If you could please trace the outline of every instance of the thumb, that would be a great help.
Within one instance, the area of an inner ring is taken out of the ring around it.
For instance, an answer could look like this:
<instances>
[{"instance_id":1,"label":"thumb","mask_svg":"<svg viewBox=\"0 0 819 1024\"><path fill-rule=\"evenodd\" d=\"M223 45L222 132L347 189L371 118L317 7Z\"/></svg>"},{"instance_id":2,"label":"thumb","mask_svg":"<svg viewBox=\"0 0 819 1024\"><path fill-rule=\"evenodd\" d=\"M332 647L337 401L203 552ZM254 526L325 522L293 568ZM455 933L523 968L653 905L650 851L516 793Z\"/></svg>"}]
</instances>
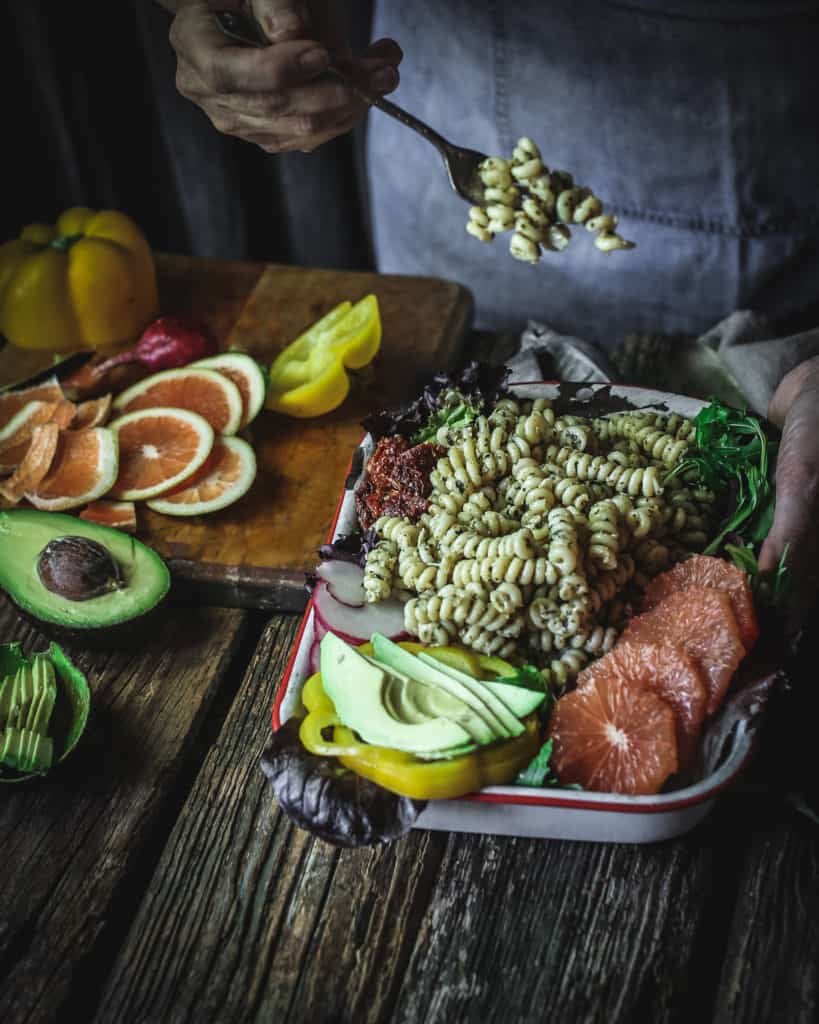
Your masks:
<instances>
[{"instance_id":1,"label":"thumb","mask_svg":"<svg viewBox=\"0 0 819 1024\"><path fill-rule=\"evenodd\" d=\"M309 18L306 1L302 0L250 0L248 5L271 43L307 38Z\"/></svg>"}]
</instances>

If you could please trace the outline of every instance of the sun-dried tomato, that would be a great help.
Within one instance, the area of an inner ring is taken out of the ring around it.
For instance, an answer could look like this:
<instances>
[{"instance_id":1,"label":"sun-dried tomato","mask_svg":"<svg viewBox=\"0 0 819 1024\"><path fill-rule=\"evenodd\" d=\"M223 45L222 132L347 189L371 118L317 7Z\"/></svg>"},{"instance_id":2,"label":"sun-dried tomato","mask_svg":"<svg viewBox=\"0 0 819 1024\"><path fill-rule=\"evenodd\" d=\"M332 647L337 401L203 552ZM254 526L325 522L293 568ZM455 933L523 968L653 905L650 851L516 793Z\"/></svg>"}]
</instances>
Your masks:
<instances>
[{"instance_id":1,"label":"sun-dried tomato","mask_svg":"<svg viewBox=\"0 0 819 1024\"><path fill-rule=\"evenodd\" d=\"M427 498L431 489L429 477L437 461L446 451L439 445L427 443L411 446L405 438L396 435L380 439L368 463L365 477L356 494L356 506L361 527L367 530L381 515L402 516L415 520L428 508Z\"/></svg>"}]
</instances>

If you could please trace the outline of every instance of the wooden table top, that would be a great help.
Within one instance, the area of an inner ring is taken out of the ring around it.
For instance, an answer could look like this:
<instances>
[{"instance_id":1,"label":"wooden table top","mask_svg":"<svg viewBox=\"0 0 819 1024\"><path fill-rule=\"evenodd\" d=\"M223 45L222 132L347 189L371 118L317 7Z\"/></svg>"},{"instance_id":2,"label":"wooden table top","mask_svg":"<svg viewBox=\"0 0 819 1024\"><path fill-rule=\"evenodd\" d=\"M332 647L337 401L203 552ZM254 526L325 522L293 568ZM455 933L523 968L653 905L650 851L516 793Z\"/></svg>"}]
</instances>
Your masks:
<instances>
[{"instance_id":1,"label":"wooden table top","mask_svg":"<svg viewBox=\"0 0 819 1024\"><path fill-rule=\"evenodd\" d=\"M415 831L389 847L339 851L295 828L275 805L258 762L270 735L270 709L299 625L298 615L174 605L139 651L94 653L66 644L67 652L88 675L93 695L89 728L73 757L46 779L0 789L0 1019L5 1023L63 1021L163 1024L174 1022L327 1022L518 1022L813 1021L819 1010L819 826L797 810L799 778L816 779L817 691L809 674L772 706L759 755L748 775L693 833L651 846L606 845ZM21 640L28 652L46 644L0 597L0 641Z\"/></svg>"},{"instance_id":2,"label":"wooden table top","mask_svg":"<svg viewBox=\"0 0 819 1024\"><path fill-rule=\"evenodd\" d=\"M0 791L0 1009L4 1022L268 1022L635 1021L807 1021L816 1019L819 963L819 827L771 793L767 783L793 769L793 740L810 736L816 720L814 692L812 718L793 696L777 713L749 781L721 800L707 821L685 837L652 846L603 845L418 831L388 847L340 851L295 828L273 802L258 761L269 737L272 700L296 635L298 616L226 609L173 608L143 650L129 655L66 649L88 675L93 693L92 718L82 743L70 760L49 778ZM0 601L0 636L39 650L45 643ZM815 773L815 742L801 762ZM775 767L784 750L791 761Z\"/></svg>"}]
</instances>

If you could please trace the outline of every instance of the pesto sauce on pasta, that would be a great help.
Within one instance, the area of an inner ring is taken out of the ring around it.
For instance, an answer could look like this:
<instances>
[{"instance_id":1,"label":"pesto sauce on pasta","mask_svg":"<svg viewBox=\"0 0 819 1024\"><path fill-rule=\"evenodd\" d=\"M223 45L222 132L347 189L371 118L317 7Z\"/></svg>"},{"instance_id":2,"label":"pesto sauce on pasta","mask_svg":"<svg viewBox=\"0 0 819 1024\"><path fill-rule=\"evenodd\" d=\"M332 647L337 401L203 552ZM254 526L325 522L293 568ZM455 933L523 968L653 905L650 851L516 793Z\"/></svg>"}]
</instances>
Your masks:
<instances>
[{"instance_id":1,"label":"pesto sauce on pasta","mask_svg":"<svg viewBox=\"0 0 819 1024\"><path fill-rule=\"evenodd\" d=\"M685 456L694 428L685 417L640 411L598 419L555 415L549 400L519 401L503 399L488 413L457 429L441 428L435 440L447 450L432 469L428 509L415 521L399 516L383 516L373 525L379 540L366 559L364 587L368 602L384 600L394 594L404 599L406 631L428 644L460 643L479 652L539 666L553 685L564 686L593 658L610 650L625 622L626 610L648 580L688 553L703 549L712 528L713 493L673 478L663 483L668 471Z\"/></svg>"},{"instance_id":2,"label":"pesto sauce on pasta","mask_svg":"<svg viewBox=\"0 0 819 1024\"><path fill-rule=\"evenodd\" d=\"M524 136L518 142L509 161L501 157L488 157L480 166L480 174L484 189L485 205L471 207L466 231L483 242L491 242L497 233L512 231L509 249L513 257L524 262L537 263L543 250L560 251L568 245L571 237L570 226L581 224L596 235L595 246L604 253L633 248L635 243L626 240L617 233L617 217L604 212L602 203L589 188L576 186L571 175L563 171L548 171L536 143Z\"/></svg>"}]
</instances>

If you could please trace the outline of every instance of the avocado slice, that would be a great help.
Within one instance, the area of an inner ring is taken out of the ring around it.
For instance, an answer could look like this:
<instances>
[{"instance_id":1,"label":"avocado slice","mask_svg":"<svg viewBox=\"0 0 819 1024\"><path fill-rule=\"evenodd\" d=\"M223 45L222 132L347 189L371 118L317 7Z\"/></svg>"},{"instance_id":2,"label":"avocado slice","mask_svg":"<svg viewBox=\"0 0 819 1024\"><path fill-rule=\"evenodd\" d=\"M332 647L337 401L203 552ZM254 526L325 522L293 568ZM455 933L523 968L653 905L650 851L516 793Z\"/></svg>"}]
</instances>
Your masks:
<instances>
[{"instance_id":1,"label":"avocado slice","mask_svg":"<svg viewBox=\"0 0 819 1024\"><path fill-rule=\"evenodd\" d=\"M169 572L161 558L146 545L119 531L63 514L24 509L0 511L0 586L22 612L48 631L83 637L134 621L144 616L162 601L171 586Z\"/></svg>"},{"instance_id":2,"label":"avocado slice","mask_svg":"<svg viewBox=\"0 0 819 1024\"><path fill-rule=\"evenodd\" d=\"M32 659L31 669L33 688L33 697L28 709L28 713L23 727L27 730L43 735L47 734L49 723L56 699L56 679L54 669L47 657L39 654Z\"/></svg>"},{"instance_id":3,"label":"avocado slice","mask_svg":"<svg viewBox=\"0 0 819 1024\"><path fill-rule=\"evenodd\" d=\"M493 711L512 737L517 736L523 733L524 727L516 713L511 710L507 703L490 689L484 681L475 678L421 651L416 657L436 671L441 673L461 683L469 689Z\"/></svg>"},{"instance_id":4,"label":"avocado slice","mask_svg":"<svg viewBox=\"0 0 819 1024\"><path fill-rule=\"evenodd\" d=\"M53 740L28 730L9 727L0 736L0 761L20 772L44 771L51 767L53 756Z\"/></svg>"},{"instance_id":5,"label":"avocado slice","mask_svg":"<svg viewBox=\"0 0 819 1024\"><path fill-rule=\"evenodd\" d=\"M387 681L387 672L373 663L332 633L328 633L322 638L320 650L320 667L324 689L332 701L341 720L367 742L413 753L423 751L447 749L467 744L471 739L466 730L456 722L440 717L408 723L396 720L385 705L385 685Z\"/></svg>"},{"instance_id":6,"label":"avocado slice","mask_svg":"<svg viewBox=\"0 0 819 1024\"><path fill-rule=\"evenodd\" d=\"M397 670L410 677L431 686L440 686L467 704L485 722L491 737L483 741L477 736L472 737L479 742L490 742L511 737L523 731L523 726L514 718L515 732L480 695L480 691L474 687L439 671L439 663L428 664L379 633L373 633L372 641L375 658L389 670ZM493 697L494 704L505 712L502 703ZM478 681L467 677L471 683ZM514 717L509 715L508 721Z\"/></svg>"},{"instance_id":7,"label":"avocado slice","mask_svg":"<svg viewBox=\"0 0 819 1024\"><path fill-rule=\"evenodd\" d=\"M475 741L469 745L474 748L477 742L494 742L483 738L487 735L485 722L465 703L446 690L420 682L392 669L386 670L384 665L366 655L361 655L379 670L386 673L384 696L385 707L398 720L409 723L418 722L441 717L458 722Z\"/></svg>"},{"instance_id":8,"label":"avocado slice","mask_svg":"<svg viewBox=\"0 0 819 1024\"><path fill-rule=\"evenodd\" d=\"M546 698L546 693L528 689L524 687L503 683L501 679L495 680L482 680L483 685L504 702L508 709L521 720L539 708Z\"/></svg>"}]
</instances>

